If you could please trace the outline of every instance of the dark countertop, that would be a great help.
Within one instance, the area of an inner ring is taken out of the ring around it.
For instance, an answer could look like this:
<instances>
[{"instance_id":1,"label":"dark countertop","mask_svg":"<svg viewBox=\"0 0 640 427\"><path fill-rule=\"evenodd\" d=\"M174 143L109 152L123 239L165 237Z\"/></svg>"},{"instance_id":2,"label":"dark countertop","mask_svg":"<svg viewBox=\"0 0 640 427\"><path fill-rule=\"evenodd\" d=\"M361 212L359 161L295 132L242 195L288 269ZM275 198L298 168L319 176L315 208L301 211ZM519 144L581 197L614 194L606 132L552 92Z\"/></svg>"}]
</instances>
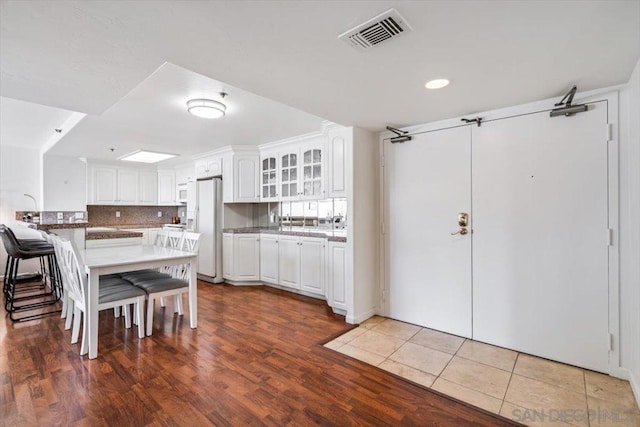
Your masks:
<instances>
[{"instance_id":1,"label":"dark countertop","mask_svg":"<svg viewBox=\"0 0 640 427\"><path fill-rule=\"evenodd\" d=\"M162 228L166 223L154 224L116 224L118 225L111 224L96 224L92 223L87 227L105 227L117 229L121 230L126 229L131 229L154 228Z\"/></svg>"},{"instance_id":2,"label":"dark countertop","mask_svg":"<svg viewBox=\"0 0 640 427\"><path fill-rule=\"evenodd\" d=\"M346 242L346 232L342 231L336 232L328 230L327 231L317 230L312 230L308 231L304 230L282 230L278 228L268 227L244 227L240 228L227 228L223 229L223 233L234 234L255 234L259 233L308 237L327 238L328 241L341 242Z\"/></svg>"},{"instance_id":3,"label":"dark countertop","mask_svg":"<svg viewBox=\"0 0 640 427\"><path fill-rule=\"evenodd\" d=\"M123 230L116 230L110 231L100 230L102 231L88 232L86 234L85 239L88 240L116 239L119 238L132 238L143 237L143 233L139 232L135 232Z\"/></svg>"},{"instance_id":4,"label":"dark countertop","mask_svg":"<svg viewBox=\"0 0 640 427\"><path fill-rule=\"evenodd\" d=\"M67 223L49 222L45 223L25 222L29 228L39 229L43 230L64 229L73 229L86 228L89 226L87 222Z\"/></svg>"}]
</instances>

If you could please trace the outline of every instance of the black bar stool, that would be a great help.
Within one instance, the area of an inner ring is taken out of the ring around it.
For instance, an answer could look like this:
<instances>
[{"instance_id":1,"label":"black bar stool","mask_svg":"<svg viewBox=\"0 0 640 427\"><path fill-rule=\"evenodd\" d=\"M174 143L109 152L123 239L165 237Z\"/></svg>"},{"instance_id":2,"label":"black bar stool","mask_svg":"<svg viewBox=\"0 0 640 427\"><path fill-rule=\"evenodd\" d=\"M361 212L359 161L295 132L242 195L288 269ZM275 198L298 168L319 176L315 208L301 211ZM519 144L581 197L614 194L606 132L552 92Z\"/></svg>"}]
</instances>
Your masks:
<instances>
[{"instance_id":1,"label":"black bar stool","mask_svg":"<svg viewBox=\"0 0 640 427\"><path fill-rule=\"evenodd\" d=\"M0 235L8 256L5 271L3 286L3 292L5 300L5 309L8 313L11 320L16 321L26 320L54 313L58 313L62 310L48 311L17 317L13 313L39 309L44 307L56 305L61 297L62 291L55 253L52 245L43 240L35 239L17 239L12 230L4 225L0 225ZM42 282L34 285L18 278L18 270L20 261L39 257L41 269Z\"/></svg>"}]
</instances>

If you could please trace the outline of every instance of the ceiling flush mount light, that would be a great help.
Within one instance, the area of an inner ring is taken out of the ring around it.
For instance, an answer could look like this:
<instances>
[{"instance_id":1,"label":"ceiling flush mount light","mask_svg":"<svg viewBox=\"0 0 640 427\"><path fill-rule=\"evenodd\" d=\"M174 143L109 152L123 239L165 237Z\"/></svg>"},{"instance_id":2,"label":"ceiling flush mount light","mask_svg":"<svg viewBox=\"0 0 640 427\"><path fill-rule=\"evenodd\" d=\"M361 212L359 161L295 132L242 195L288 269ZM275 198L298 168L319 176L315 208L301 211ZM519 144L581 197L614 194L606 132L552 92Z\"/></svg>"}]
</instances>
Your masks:
<instances>
[{"instance_id":1,"label":"ceiling flush mount light","mask_svg":"<svg viewBox=\"0 0 640 427\"><path fill-rule=\"evenodd\" d=\"M155 163L172 158L177 156L175 154L161 153L142 150L137 150L133 152L125 155L118 158L118 160L137 162L148 163Z\"/></svg>"},{"instance_id":2,"label":"ceiling flush mount light","mask_svg":"<svg viewBox=\"0 0 640 427\"><path fill-rule=\"evenodd\" d=\"M449 85L449 83L450 83L448 79L435 79L426 83L425 87L428 89L438 89L443 88Z\"/></svg>"},{"instance_id":3,"label":"ceiling flush mount light","mask_svg":"<svg viewBox=\"0 0 640 427\"><path fill-rule=\"evenodd\" d=\"M187 108L188 112L198 117L211 119L220 118L224 116L227 108L225 104L221 102L209 99L194 99L187 101ZM220 93L222 100L228 94L224 93Z\"/></svg>"}]
</instances>

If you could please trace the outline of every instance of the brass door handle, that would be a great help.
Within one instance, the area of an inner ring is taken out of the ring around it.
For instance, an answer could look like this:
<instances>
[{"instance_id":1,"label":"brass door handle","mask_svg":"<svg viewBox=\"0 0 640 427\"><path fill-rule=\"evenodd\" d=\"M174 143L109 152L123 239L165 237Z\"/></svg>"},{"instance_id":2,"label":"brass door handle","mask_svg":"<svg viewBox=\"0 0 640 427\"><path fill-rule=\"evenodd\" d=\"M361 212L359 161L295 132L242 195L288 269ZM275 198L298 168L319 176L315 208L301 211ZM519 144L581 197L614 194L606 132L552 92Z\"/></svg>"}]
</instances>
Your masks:
<instances>
[{"instance_id":1,"label":"brass door handle","mask_svg":"<svg viewBox=\"0 0 640 427\"><path fill-rule=\"evenodd\" d=\"M460 227L462 228L458 231L454 233L450 233L451 236L456 235L461 234L459 235L464 235L468 234L468 231L466 227Z\"/></svg>"}]
</instances>

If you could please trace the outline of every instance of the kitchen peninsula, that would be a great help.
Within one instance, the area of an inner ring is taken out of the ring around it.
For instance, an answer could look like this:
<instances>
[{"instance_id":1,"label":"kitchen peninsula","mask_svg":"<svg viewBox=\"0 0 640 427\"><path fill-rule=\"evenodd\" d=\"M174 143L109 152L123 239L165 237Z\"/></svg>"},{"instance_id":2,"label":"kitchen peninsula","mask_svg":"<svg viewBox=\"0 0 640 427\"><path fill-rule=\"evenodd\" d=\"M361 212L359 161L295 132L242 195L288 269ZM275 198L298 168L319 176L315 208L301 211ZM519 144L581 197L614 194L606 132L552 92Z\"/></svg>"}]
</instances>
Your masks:
<instances>
[{"instance_id":1,"label":"kitchen peninsula","mask_svg":"<svg viewBox=\"0 0 640 427\"><path fill-rule=\"evenodd\" d=\"M125 206L89 205L86 212L52 212L46 211L37 213L39 221L24 221L28 215L33 217L33 213L18 211L14 216L19 223L32 229L51 230L74 241L79 248L90 248L110 246L121 246L153 243L158 230L162 228L165 223L169 223L174 218L179 216L178 206Z\"/></svg>"}]
</instances>

